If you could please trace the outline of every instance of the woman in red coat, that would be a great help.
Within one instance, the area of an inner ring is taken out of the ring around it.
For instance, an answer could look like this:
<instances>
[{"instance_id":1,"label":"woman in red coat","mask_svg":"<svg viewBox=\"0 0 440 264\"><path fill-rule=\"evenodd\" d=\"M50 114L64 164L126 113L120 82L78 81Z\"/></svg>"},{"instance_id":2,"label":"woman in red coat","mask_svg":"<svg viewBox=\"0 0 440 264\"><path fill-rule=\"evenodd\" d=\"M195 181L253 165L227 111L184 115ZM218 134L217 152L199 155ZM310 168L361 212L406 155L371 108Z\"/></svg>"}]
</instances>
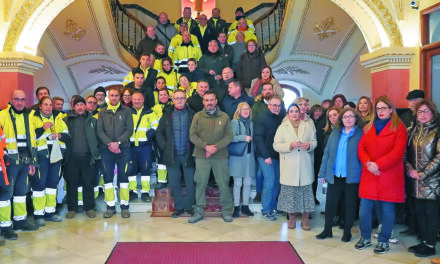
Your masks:
<instances>
[{"instance_id":1,"label":"woman in red coat","mask_svg":"<svg viewBox=\"0 0 440 264\"><path fill-rule=\"evenodd\" d=\"M388 242L391 235L395 217L394 204L404 202L405 197L404 184L404 174L403 159L407 139L407 135L405 127L398 117L393 103L386 96L382 96L376 99L374 109L374 115L372 119L364 128L364 134L359 143L358 152L359 159L363 165L359 190L359 197L361 198L360 217L360 223L361 237L354 247L357 249L364 249L371 246L371 224L372 212L375 202L379 210L378 215L380 215L382 226L374 252L378 254L382 254L390 250Z\"/></svg>"}]
</instances>

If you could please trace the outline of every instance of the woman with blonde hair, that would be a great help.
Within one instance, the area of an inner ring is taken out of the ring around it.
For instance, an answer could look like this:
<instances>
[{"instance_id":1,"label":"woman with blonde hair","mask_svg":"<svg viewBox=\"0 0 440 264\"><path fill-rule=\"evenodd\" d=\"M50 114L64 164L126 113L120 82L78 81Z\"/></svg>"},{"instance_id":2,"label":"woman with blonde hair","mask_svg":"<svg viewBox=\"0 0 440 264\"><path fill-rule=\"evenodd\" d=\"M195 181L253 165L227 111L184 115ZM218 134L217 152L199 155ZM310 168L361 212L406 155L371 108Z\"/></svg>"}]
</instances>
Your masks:
<instances>
[{"instance_id":1,"label":"woman with blonde hair","mask_svg":"<svg viewBox=\"0 0 440 264\"><path fill-rule=\"evenodd\" d=\"M371 120L374 113L373 112L373 105L369 97L365 96L361 96L358 101L356 106L356 110L360 113L365 123L367 123Z\"/></svg>"},{"instance_id":2,"label":"woman with blonde hair","mask_svg":"<svg viewBox=\"0 0 440 264\"><path fill-rule=\"evenodd\" d=\"M395 203L403 203L405 199L403 158L407 139L406 128L397 115L394 105L389 98L384 95L376 99L374 106L374 113L373 117L364 129L364 134L359 142L358 155L363 166L359 189L359 196L361 199L361 205L359 215L361 236L360 240L356 243L355 248L359 250L364 249L371 246L372 210L376 207L381 228L378 238L378 243L373 251L377 254L383 254L390 250L389 241L393 227L395 215L395 211L394 207Z\"/></svg>"},{"instance_id":3,"label":"woman with blonde hair","mask_svg":"<svg viewBox=\"0 0 440 264\"><path fill-rule=\"evenodd\" d=\"M237 142L248 142L244 152L241 156L233 156L230 152L229 165L230 173L234 180L233 196L234 202L234 206L233 217L239 217L240 212L241 188L243 185L243 201L241 207L241 213L250 216L254 215L249 209L249 202L252 178L255 174L255 162L253 140L253 133L252 112L251 108L248 103L242 101L238 106L233 117L231 124L233 135L232 143Z\"/></svg>"}]
</instances>

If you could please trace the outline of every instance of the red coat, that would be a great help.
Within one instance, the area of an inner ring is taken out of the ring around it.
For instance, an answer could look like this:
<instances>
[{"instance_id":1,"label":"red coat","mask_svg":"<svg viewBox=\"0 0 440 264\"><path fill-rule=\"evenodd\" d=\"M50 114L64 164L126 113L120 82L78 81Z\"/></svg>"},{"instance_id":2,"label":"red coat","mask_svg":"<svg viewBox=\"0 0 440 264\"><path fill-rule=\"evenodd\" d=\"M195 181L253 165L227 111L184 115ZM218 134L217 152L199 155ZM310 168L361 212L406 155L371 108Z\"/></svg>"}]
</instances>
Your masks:
<instances>
[{"instance_id":1,"label":"red coat","mask_svg":"<svg viewBox=\"0 0 440 264\"><path fill-rule=\"evenodd\" d=\"M359 192L359 197L367 199L391 202L404 202L405 197L403 156L404 156L407 139L406 127L401 122L396 131L390 129L391 122L389 122L377 136L376 131L374 126L366 133L362 137L359 143L358 150L358 155L363 166L360 183ZM366 164L368 161L375 162L379 168L381 174L377 176L368 171Z\"/></svg>"}]
</instances>

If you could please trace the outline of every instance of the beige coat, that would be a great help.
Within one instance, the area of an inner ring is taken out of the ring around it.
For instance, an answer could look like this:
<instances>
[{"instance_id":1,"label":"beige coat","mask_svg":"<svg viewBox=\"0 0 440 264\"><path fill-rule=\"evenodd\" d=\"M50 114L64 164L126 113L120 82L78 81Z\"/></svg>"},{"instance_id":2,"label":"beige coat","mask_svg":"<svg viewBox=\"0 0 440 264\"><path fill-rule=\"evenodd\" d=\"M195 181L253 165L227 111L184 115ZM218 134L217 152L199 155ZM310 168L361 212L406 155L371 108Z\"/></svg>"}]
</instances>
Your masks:
<instances>
[{"instance_id":1,"label":"beige coat","mask_svg":"<svg viewBox=\"0 0 440 264\"><path fill-rule=\"evenodd\" d=\"M312 184L314 180L313 151L317 145L315 129L313 122L309 122L308 120L301 121L298 130L298 135L297 135L293 126L287 117L279 127L276 133L273 146L276 151L280 153L280 183L284 185L293 186L303 186ZM311 148L307 151L297 148L290 150L290 143L298 140L309 143Z\"/></svg>"}]
</instances>

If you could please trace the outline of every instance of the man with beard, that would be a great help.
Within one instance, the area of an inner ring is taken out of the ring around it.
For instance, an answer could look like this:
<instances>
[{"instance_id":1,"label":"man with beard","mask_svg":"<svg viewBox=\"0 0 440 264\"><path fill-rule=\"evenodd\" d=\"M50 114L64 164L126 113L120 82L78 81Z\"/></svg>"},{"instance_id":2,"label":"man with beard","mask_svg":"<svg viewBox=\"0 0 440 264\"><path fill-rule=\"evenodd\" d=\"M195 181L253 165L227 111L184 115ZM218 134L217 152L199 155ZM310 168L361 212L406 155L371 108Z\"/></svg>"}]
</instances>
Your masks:
<instances>
[{"instance_id":1,"label":"man with beard","mask_svg":"<svg viewBox=\"0 0 440 264\"><path fill-rule=\"evenodd\" d=\"M269 82L262 84L262 90L261 95L257 96L255 99L255 103L252 107L252 116L253 122L254 122L258 121L260 114L264 113L268 108L269 101L268 101L272 96L273 98L274 94L273 85ZM281 102L283 106L281 110L282 114L285 114L284 104L285 103Z\"/></svg>"},{"instance_id":2,"label":"man with beard","mask_svg":"<svg viewBox=\"0 0 440 264\"><path fill-rule=\"evenodd\" d=\"M244 35L244 41L246 44L249 40L253 40L257 41L257 38L253 31L246 23L246 19L242 18L238 21L238 24L237 29L229 33L228 38L228 44L233 45L231 44L235 44L236 40L236 35L240 32L242 32Z\"/></svg>"},{"instance_id":3,"label":"man with beard","mask_svg":"<svg viewBox=\"0 0 440 264\"><path fill-rule=\"evenodd\" d=\"M153 69L158 70L160 70L162 66L162 60L167 57L166 50L164 44L160 43L158 43L155 48L152 54L155 58L155 63L154 61Z\"/></svg>"},{"instance_id":4,"label":"man with beard","mask_svg":"<svg viewBox=\"0 0 440 264\"><path fill-rule=\"evenodd\" d=\"M106 91L104 87L100 86L94 90L94 95L97 100L97 110L98 112L107 105L106 100L105 102L106 95ZM71 103L72 104L73 101L71 101ZM73 109L73 106L71 105L72 107Z\"/></svg>"},{"instance_id":5,"label":"man with beard","mask_svg":"<svg viewBox=\"0 0 440 264\"><path fill-rule=\"evenodd\" d=\"M141 54L145 53L150 54L153 52L156 46L159 42L159 40L156 35L155 29L156 28L152 26L148 26L147 29L145 37L138 44L136 50L136 59L140 59Z\"/></svg>"},{"instance_id":6,"label":"man with beard","mask_svg":"<svg viewBox=\"0 0 440 264\"><path fill-rule=\"evenodd\" d=\"M158 72L158 71L150 67L150 57L149 53L142 53L139 60L139 65L131 70L124 78L123 81L123 86L125 86L130 83L134 81L134 73L140 70L144 73L144 80L145 78L144 84L148 87L153 86L157 76Z\"/></svg>"},{"instance_id":7,"label":"man with beard","mask_svg":"<svg viewBox=\"0 0 440 264\"><path fill-rule=\"evenodd\" d=\"M224 222L233 222L232 213L233 205L231 192L229 188L229 178L228 159L229 155L227 147L232 140L233 135L229 117L217 107L217 100L215 94L211 92L206 92L203 97L204 110L197 113L194 117L191 125L190 134L190 140L195 146L193 155L196 159L196 169L194 177L196 184L196 203L193 216L187 222L194 223L201 221L204 216L204 210L206 205L205 192L211 169L213 170L214 176L220 191L220 202L222 209L222 214Z\"/></svg>"},{"instance_id":8,"label":"man with beard","mask_svg":"<svg viewBox=\"0 0 440 264\"><path fill-rule=\"evenodd\" d=\"M210 87L214 87L219 81L222 77L221 74L224 68L229 67L228 59L219 51L218 44L216 40L211 40L209 44L207 53L202 56L199 61L198 66L200 70L204 73L206 78L208 81Z\"/></svg>"}]
</instances>

